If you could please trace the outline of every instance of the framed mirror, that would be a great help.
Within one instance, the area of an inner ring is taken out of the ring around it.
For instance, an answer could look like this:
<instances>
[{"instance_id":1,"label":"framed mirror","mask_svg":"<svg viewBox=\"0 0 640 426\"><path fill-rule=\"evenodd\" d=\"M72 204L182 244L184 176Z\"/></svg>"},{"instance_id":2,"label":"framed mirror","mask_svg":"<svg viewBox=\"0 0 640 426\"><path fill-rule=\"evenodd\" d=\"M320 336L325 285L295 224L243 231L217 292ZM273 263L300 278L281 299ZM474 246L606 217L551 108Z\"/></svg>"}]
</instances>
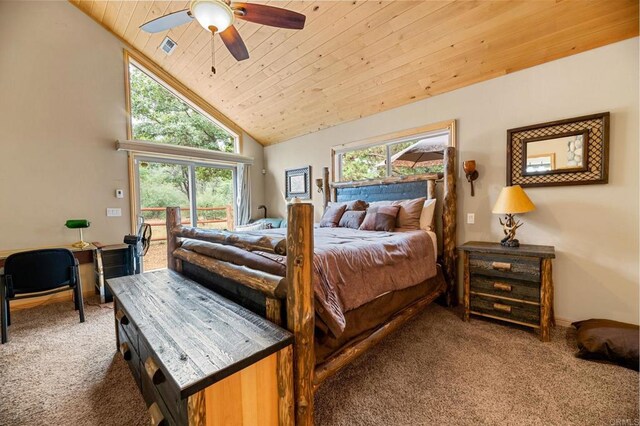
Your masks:
<instances>
[{"instance_id":1,"label":"framed mirror","mask_svg":"<svg viewBox=\"0 0 640 426\"><path fill-rule=\"evenodd\" d=\"M609 112L507 130L507 185L520 185L524 187L570 185L608 183L608 154Z\"/></svg>"}]
</instances>

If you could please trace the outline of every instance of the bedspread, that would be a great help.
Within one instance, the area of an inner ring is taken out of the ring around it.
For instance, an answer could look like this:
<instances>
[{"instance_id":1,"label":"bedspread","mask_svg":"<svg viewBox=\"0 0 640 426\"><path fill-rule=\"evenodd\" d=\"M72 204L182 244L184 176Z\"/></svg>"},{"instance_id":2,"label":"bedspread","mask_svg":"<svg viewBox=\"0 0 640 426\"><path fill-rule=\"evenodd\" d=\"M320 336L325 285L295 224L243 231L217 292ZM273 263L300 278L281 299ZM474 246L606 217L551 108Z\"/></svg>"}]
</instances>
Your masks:
<instances>
[{"instance_id":1,"label":"bedspread","mask_svg":"<svg viewBox=\"0 0 640 426\"><path fill-rule=\"evenodd\" d=\"M345 329L345 313L361 306L390 291L401 290L419 284L436 275L434 247L430 237L425 231L389 232L363 231L345 228L315 228L314 233L314 251L313 282L317 313L329 328L334 336L339 337ZM251 232L247 234L267 235L275 238L286 238L286 228ZM286 264L286 257L262 252L253 252L278 264ZM197 245L189 244L191 250L198 251ZM215 255L214 251L209 251L208 255ZM242 262L239 258L233 263Z\"/></svg>"}]
</instances>

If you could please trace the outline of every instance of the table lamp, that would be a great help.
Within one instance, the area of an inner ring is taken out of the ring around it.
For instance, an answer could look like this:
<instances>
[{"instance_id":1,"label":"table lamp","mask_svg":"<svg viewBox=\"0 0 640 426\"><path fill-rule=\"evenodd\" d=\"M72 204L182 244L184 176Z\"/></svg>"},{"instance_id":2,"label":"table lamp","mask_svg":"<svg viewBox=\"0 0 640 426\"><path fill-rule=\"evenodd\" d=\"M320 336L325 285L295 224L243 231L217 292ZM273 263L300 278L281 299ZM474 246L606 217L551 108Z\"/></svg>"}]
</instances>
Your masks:
<instances>
[{"instance_id":1,"label":"table lamp","mask_svg":"<svg viewBox=\"0 0 640 426\"><path fill-rule=\"evenodd\" d=\"M492 211L495 214L505 214L505 220L499 219L500 224L502 225L505 236L501 241L501 245L508 247L519 247L519 241L515 239L516 231L523 223L515 220L514 215L529 212L535 210L535 206L523 190L520 185L504 187L501 191Z\"/></svg>"},{"instance_id":2,"label":"table lamp","mask_svg":"<svg viewBox=\"0 0 640 426\"><path fill-rule=\"evenodd\" d=\"M84 242L83 237L83 229L90 227L90 221L83 219L73 219L66 221L65 226L70 229L79 229L80 235L80 239L81 240L71 245L74 247L82 249L88 247L90 243Z\"/></svg>"}]
</instances>

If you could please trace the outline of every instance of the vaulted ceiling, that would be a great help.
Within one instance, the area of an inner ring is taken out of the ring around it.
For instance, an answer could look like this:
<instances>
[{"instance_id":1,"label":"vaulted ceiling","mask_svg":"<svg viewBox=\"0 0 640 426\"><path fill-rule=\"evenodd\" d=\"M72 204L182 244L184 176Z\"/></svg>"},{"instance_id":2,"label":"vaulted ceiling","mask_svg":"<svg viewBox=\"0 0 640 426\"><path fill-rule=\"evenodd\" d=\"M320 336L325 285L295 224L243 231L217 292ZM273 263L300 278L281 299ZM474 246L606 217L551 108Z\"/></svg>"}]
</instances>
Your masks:
<instances>
[{"instance_id":1,"label":"vaulted ceiling","mask_svg":"<svg viewBox=\"0 0 640 426\"><path fill-rule=\"evenodd\" d=\"M236 25L249 50L250 59L237 63L218 39L216 45L216 75L211 74L210 36L195 21L153 36L137 28L145 22L168 13L188 8L189 1L114 1L70 0L73 4L145 55L215 107L263 144L272 144L512 72L638 35L638 0L420 1L373 1L369 0L327 1L256 1L260 3L291 9L307 15L306 27L300 31L285 30L239 21ZM178 43L176 49L169 57L158 48L166 35Z\"/></svg>"}]
</instances>

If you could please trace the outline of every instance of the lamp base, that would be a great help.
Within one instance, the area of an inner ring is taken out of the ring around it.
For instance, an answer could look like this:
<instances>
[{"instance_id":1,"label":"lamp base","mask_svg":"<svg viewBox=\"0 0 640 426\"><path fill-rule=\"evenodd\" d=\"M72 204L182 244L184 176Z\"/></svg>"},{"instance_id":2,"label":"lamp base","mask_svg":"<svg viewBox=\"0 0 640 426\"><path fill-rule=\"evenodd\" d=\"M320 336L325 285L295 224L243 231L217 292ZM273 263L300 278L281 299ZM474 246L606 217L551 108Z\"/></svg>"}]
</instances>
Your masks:
<instances>
[{"instance_id":1,"label":"lamp base","mask_svg":"<svg viewBox=\"0 0 640 426\"><path fill-rule=\"evenodd\" d=\"M515 248L520 246L519 240L515 239L511 240L506 239L502 239L500 243L502 246Z\"/></svg>"}]
</instances>

